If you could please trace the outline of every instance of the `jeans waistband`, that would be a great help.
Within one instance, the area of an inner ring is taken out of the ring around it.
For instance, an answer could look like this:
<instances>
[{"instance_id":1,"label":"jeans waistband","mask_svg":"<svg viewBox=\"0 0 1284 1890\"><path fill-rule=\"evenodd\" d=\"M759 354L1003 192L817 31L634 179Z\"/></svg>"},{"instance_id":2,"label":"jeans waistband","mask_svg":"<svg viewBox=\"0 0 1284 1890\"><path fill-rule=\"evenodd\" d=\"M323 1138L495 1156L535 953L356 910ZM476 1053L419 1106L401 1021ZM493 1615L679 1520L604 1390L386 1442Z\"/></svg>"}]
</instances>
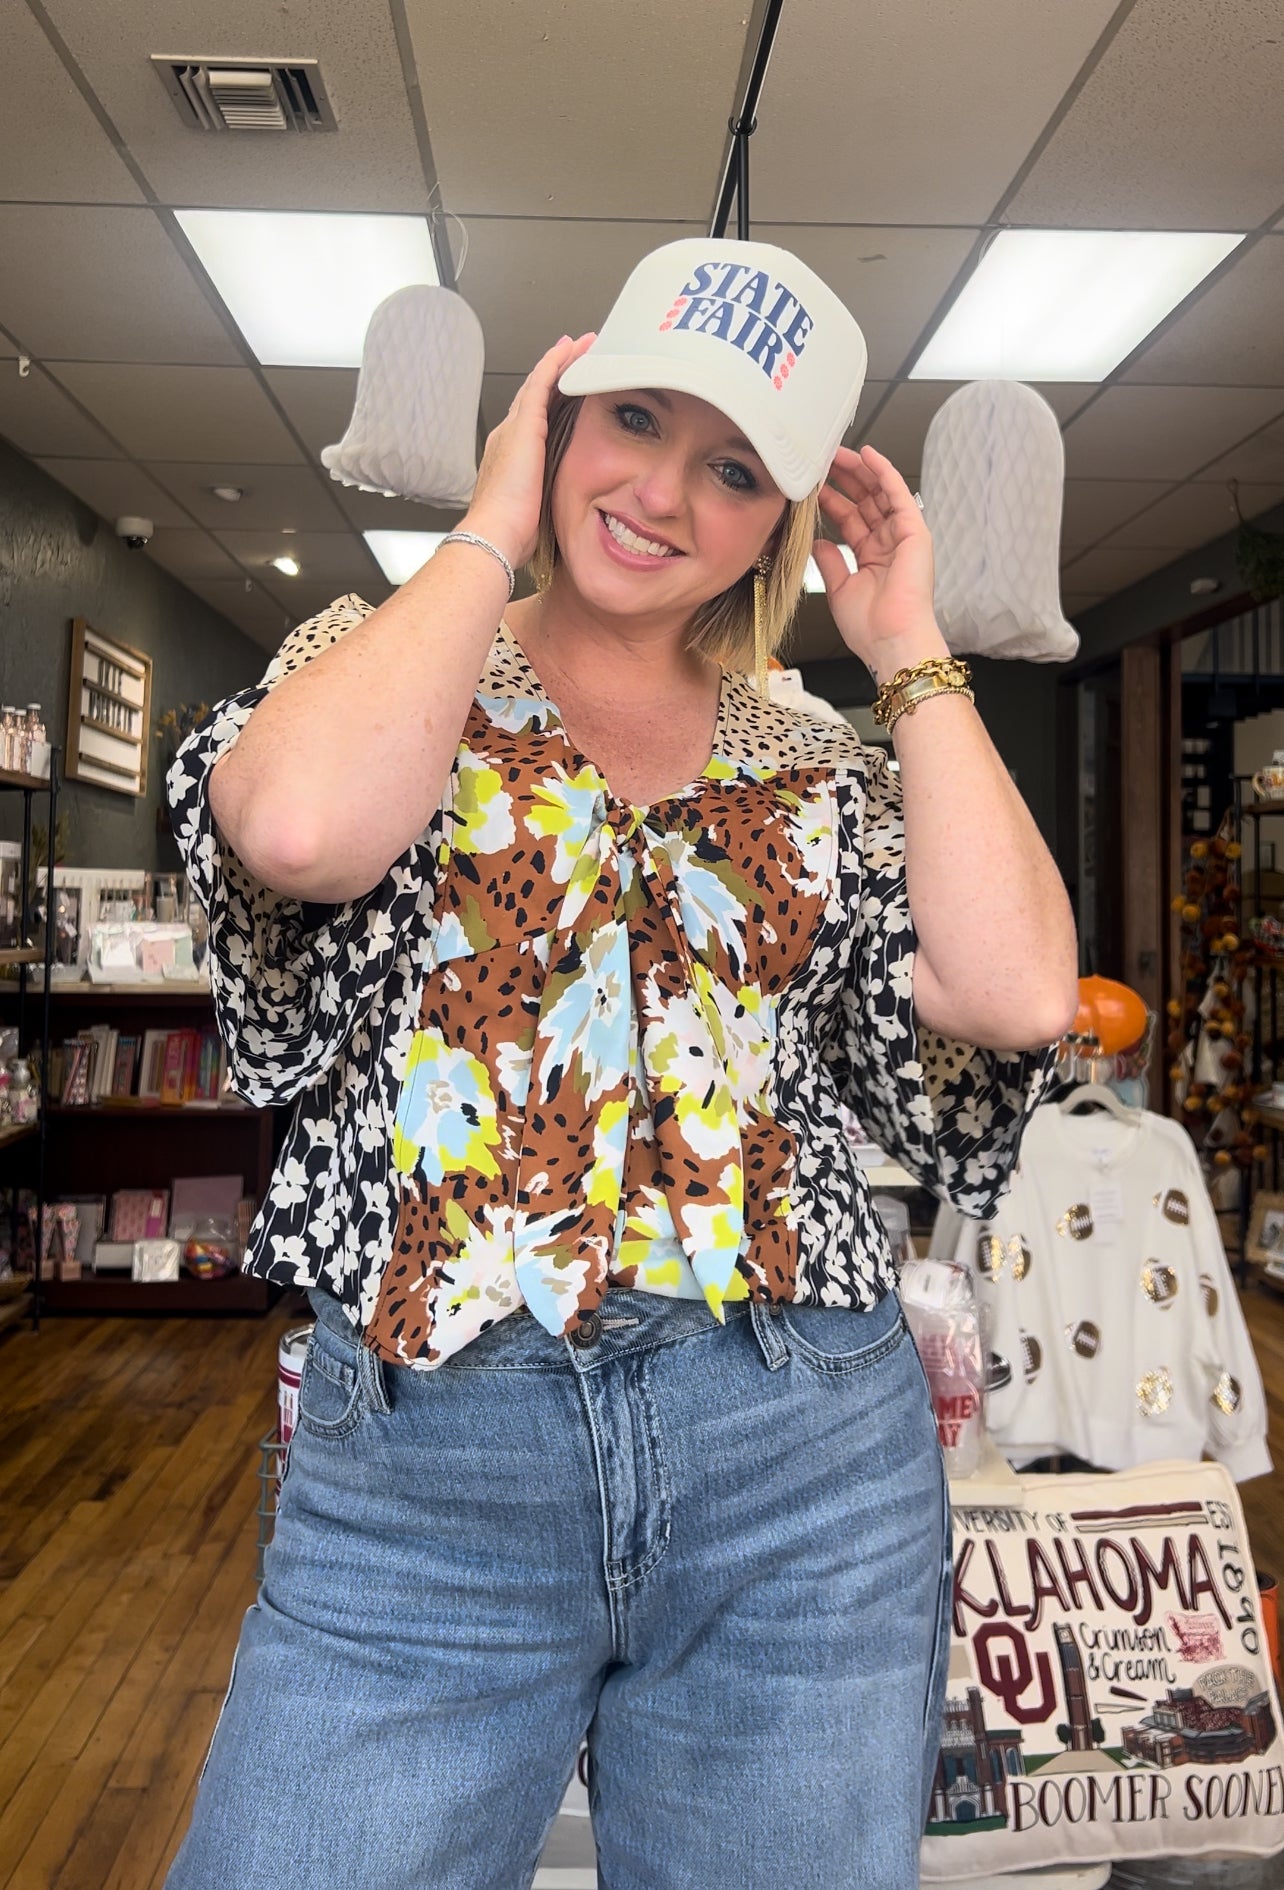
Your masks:
<instances>
[{"instance_id":1,"label":"jeans waistband","mask_svg":"<svg viewBox=\"0 0 1284 1890\"><path fill-rule=\"evenodd\" d=\"M523 1307L501 1319L450 1357L445 1368L494 1368L570 1370L623 1352L673 1343L718 1329L717 1324L704 1300L682 1299L613 1286L598 1309L595 1336L589 1345L575 1345L569 1338L552 1335ZM308 1293L318 1323L354 1350L364 1351L359 1330L339 1300L317 1287ZM774 1328L776 1308L744 1300L724 1306L726 1324L750 1317L765 1354L778 1352L783 1363L784 1347Z\"/></svg>"}]
</instances>

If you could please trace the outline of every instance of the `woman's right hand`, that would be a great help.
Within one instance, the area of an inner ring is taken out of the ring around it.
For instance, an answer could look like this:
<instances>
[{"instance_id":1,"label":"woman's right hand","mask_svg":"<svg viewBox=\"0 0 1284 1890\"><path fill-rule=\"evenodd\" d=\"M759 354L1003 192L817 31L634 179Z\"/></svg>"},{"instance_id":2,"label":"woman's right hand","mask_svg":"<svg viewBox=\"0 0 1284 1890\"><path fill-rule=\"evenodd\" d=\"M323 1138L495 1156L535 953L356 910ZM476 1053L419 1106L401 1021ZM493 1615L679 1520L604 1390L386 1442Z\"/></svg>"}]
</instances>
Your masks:
<instances>
[{"instance_id":1,"label":"woman's right hand","mask_svg":"<svg viewBox=\"0 0 1284 1890\"><path fill-rule=\"evenodd\" d=\"M498 545L515 568L528 562L537 542L545 466L549 401L563 371L590 348L596 337L591 332L576 339L564 337L544 354L518 391L506 416L488 437L469 510L458 529L474 531Z\"/></svg>"}]
</instances>

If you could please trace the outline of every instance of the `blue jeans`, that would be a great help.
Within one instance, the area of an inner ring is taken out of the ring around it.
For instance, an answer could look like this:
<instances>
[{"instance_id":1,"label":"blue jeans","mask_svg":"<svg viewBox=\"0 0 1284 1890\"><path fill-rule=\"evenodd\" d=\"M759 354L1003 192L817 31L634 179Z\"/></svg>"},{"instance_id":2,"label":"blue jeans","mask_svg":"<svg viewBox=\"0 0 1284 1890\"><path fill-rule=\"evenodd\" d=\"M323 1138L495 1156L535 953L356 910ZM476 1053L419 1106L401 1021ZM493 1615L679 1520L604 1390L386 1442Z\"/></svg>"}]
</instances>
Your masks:
<instances>
[{"instance_id":1,"label":"blue jeans","mask_svg":"<svg viewBox=\"0 0 1284 1890\"><path fill-rule=\"evenodd\" d=\"M584 1738L601 1890L912 1890L938 1740L949 1648L949 1527L944 1476L924 1377L894 1294L870 1312L733 1303L721 1328L700 1303L614 1288L582 1344L553 1336L525 1312L509 1317L430 1374L383 1364L358 1344L337 1305L321 1295L300 1393L300 1416L259 1601L249 1611L192 1820L166 1890L278 1890L285 1883L367 1890L527 1890Z\"/></svg>"}]
</instances>

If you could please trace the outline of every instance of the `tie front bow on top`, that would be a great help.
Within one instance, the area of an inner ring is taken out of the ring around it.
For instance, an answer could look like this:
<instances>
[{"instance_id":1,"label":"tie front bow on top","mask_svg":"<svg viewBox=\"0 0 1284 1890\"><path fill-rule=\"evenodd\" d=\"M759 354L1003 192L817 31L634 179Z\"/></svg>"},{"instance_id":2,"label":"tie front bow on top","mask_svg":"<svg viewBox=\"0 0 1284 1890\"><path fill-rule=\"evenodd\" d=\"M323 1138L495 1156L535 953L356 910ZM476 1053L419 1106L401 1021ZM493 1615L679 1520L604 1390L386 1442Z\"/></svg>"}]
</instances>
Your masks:
<instances>
[{"instance_id":1,"label":"tie front bow on top","mask_svg":"<svg viewBox=\"0 0 1284 1890\"><path fill-rule=\"evenodd\" d=\"M768 1095L779 997L804 956L824 909L836 842L832 784L823 770L787 774L714 756L692 787L645 808L617 801L593 764L575 753L547 700L478 698L459 755L436 938L397 1114L394 1160L402 1194L394 1255L371 1334L404 1357L450 1325L474 1331L524 1303L551 1333L564 1334L603 1299L609 1280L705 1300L719 1322L727 1299L787 1296L768 1276L789 1278L792 1138L771 1120Z\"/></svg>"}]
</instances>

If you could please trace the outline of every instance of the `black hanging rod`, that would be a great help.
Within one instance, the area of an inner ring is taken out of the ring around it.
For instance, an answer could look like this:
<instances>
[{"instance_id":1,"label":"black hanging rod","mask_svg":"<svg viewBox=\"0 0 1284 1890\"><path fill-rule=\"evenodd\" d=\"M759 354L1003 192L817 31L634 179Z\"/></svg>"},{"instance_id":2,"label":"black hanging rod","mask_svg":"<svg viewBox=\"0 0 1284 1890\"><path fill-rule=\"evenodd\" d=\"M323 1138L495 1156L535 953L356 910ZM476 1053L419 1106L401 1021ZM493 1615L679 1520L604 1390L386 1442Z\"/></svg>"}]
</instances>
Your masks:
<instances>
[{"instance_id":1,"label":"black hanging rod","mask_svg":"<svg viewBox=\"0 0 1284 1890\"><path fill-rule=\"evenodd\" d=\"M757 127L757 108L785 0L760 0L754 12L758 30L755 40L752 27L746 42L754 47L742 68L742 82L737 110L729 121L729 141L709 234L717 239L725 236L733 199L737 208L737 233L740 240L747 240L749 235L749 140Z\"/></svg>"}]
</instances>

